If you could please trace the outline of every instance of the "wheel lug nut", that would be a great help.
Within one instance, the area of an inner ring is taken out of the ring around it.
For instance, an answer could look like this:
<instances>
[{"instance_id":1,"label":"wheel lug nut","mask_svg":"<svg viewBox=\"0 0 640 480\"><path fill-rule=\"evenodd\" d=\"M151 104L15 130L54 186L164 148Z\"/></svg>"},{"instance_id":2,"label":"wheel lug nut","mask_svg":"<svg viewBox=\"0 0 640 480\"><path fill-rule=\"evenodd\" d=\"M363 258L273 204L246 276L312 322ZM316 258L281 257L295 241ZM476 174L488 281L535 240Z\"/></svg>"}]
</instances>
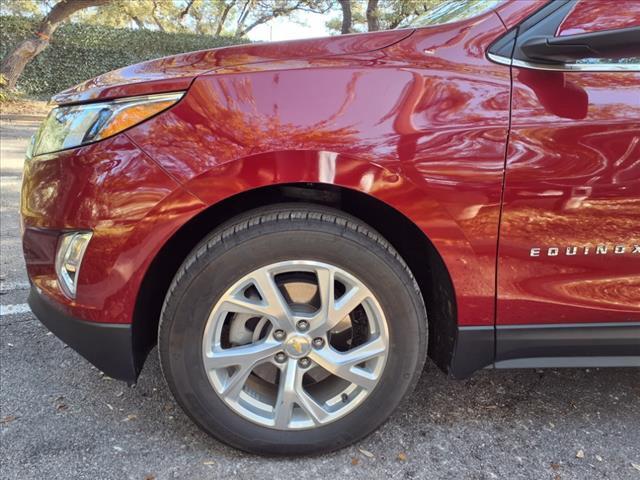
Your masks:
<instances>
[{"instance_id":1,"label":"wheel lug nut","mask_svg":"<svg viewBox=\"0 0 640 480\"><path fill-rule=\"evenodd\" d=\"M305 320L301 320L297 322L297 326L298 330L303 331L307 331L309 328L309 322Z\"/></svg>"},{"instance_id":2,"label":"wheel lug nut","mask_svg":"<svg viewBox=\"0 0 640 480\"><path fill-rule=\"evenodd\" d=\"M283 352L278 352L275 356L275 361L279 363L283 363L286 361L287 357L285 353Z\"/></svg>"},{"instance_id":3,"label":"wheel lug nut","mask_svg":"<svg viewBox=\"0 0 640 480\"><path fill-rule=\"evenodd\" d=\"M323 347L324 345L324 339L320 337L316 337L318 338L314 338L312 342L314 348L318 349Z\"/></svg>"},{"instance_id":4,"label":"wheel lug nut","mask_svg":"<svg viewBox=\"0 0 640 480\"><path fill-rule=\"evenodd\" d=\"M283 340L286 336L286 333L282 330L275 330L273 335L275 339L279 341Z\"/></svg>"},{"instance_id":5,"label":"wheel lug nut","mask_svg":"<svg viewBox=\"0 0 640 480\"><path fill-rule=\"evenodd\" d=\"M307 368L311 365L311 361L309 358L305 357L300 359L299 360L299 366L302 368Z\"/></svg>"}]
</instances>

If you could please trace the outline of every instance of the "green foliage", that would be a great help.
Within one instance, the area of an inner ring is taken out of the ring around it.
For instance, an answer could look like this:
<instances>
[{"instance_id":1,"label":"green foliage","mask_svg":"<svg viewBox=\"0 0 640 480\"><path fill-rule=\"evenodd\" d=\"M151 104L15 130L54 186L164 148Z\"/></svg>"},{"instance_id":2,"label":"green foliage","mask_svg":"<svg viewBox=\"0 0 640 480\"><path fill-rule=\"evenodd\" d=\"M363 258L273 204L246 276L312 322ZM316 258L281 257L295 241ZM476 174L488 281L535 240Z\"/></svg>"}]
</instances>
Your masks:
<instances>
[{"instance_id":1,"label":"green foliage","mask_svg":"<svg viewBox=\"0 0 640 480\"><path fill-rule=\"evenodd\" d=\"M7 89L7 81L4 75L0 74L0 106L4 107L8 104L15 102L20 102L24 100L24 93L14 90Z\"/></svg>"},{"instance_id":2,"label":"green foliage","mask_svg":"<svg viewBox=\"0 0 640 480\"><path fill-rule=\"evenodd\" d=\"M18 88L28 94L38 97L46 97L93 77L111 70L146 60L174 54L235 44L246 43L246 39L227 37L217 37L185 33L166 33L158 31L124 29L76 23L68 23L61 26L52 37L49 47L28 64L18 83ZM36 21L27 18L14 16L0 16L0 57L4 57L17 43L29 37L36 27Z\"/></svg>"},{"instance_id":3,"label":"green foliage","mask_svg":"<svg viewBox=\"0 0 640 480\"><path fill-rule=\"evenodd\" d=\"M0 103L2 103L6 101L8 101L8 93L5 88L6 84L7 84L6 80L4 76L0 74Z\"/></svg>"}]
</instances>

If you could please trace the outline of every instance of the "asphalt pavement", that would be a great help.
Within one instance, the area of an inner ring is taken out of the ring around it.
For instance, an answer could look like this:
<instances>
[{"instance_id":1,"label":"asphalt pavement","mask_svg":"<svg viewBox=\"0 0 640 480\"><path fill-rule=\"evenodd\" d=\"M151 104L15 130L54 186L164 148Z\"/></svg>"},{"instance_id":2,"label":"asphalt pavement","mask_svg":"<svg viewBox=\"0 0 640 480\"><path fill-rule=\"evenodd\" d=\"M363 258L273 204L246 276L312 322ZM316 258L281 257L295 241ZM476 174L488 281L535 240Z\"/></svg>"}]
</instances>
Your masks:
<instances>
[{"instance_id":1,"label":"asphalt pavement","mask_svg":"<svg viewBox=\"0 0 640 480\"><path fill-rule=\"evenodd\" d=\"M26 305L27 280L20 246L18 212L21 161L28 138L38 125L37 117L1 118L1 154L0 163L0 478L5 479L228 479L408 479L640 479L640 369L592 369L483 371L464 381L451 380L429 364L415 392L383 427L356 445L328 455L297 458L265 458L236 451L206 436L179 410L163 381L155 349L151 354L135 389L104 376L39 324Z\"/></svg>"}]
</instances>

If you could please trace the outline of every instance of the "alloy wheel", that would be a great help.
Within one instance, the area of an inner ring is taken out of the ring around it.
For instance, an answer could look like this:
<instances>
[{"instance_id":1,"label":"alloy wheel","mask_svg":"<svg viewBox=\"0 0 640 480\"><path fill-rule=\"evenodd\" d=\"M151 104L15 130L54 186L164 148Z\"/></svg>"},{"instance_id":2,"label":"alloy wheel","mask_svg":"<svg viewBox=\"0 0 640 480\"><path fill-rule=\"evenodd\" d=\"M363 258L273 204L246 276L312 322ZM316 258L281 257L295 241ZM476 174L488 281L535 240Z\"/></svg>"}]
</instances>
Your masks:
<instances>
[{"instance_id":1,"label":"alloy wheel","mask_svg":"<svg viewBox=\"0 0 640 480\"><path fill-rule=\"evenodd\" d=\"M207 321L202 342L203 364L211 385L222 400L241 416L256 424L282 430L314 428L337 420L357 408L375 388L384 370L389 346L388 329L384 314L375 296L360 280L337 266L310 260L293 260L267 265L244 276L228 289L213 308Z\"/></svg>"}]
</instances>

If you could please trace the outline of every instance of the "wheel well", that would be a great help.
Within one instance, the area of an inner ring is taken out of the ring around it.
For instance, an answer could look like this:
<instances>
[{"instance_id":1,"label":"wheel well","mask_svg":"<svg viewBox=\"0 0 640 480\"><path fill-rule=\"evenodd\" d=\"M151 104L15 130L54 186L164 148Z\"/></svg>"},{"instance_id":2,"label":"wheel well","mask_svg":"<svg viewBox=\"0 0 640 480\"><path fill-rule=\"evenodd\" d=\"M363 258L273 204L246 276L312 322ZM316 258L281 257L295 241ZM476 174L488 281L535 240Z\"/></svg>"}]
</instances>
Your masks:
<instances>
[{"instance_id":1,"label":"wheel well","mask_svg":"<svg viewBox=\"0 0 640 480\"><path fill-rule=\"evenodd\" d=\"M181 227L157 254L144 277L135 306L133 322L133 338L137 367L139 371L147 354L156 343L158 324L165 295L176 272L191 250L212 230L237 215L257 207L284 202L301 202L322 204L341 210L365 222L382 234L404 258L418 282L426 305L429 322L429 355L442 370L447 371L450 364L457 332L456 306L453 286L447 269L441 257L426 235L410 220L398 211L376 198L354 190L325 184L302 183L263 187L242 193L211 206Z\"/></svg>"}]
</instances>

